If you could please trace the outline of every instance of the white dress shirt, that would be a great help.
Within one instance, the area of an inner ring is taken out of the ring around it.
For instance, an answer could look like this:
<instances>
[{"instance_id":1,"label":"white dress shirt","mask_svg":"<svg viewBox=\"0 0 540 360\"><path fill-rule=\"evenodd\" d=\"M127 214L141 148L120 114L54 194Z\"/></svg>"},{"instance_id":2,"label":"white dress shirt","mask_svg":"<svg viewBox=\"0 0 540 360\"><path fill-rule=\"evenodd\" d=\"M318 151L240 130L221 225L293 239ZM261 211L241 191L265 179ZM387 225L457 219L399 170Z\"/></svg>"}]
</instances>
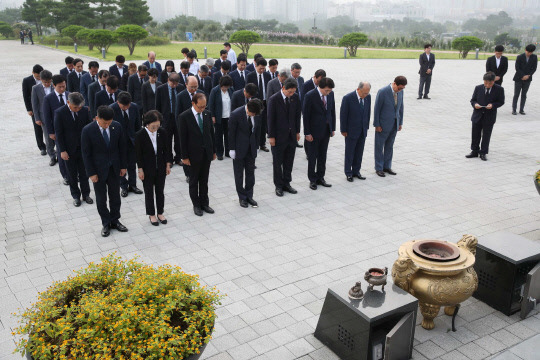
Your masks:
<instances>
[{"instance_id":1,"label":"white dress shirt","mask_svg":"<svg viewBox=\"0 0 540 360\"><path fill-rule=\"evenodd\" d=\"M150 85L152 89L152 90L155 94L156 90L156 83L150 83Z\"/></svg>"},{"instance_id":2,"label":"white dress shirt","mask_svg":"<svg viewBox=\"0 0 540 360\"><path fill-rule=\"evenodd\" d=\"M198 74L198 73L200 66L198 62L194 61L193 62L190 66L189 71L189 72L193 74Z\"/></svg>"},{"instance_id":3,"label":"white dress shirt","mask_svg":"<svg viewBox=\"0 0 540 360\"><path fill-rule=\"evenodd\" d=\"M109 140L109 142L111 141L110 138L111 140L110 135L110 131L109 127L105 129L100 126L98 122L98 126L103 137L103 131L105 130L108 136Z\"/></svg>"},{"instance_id":4,"label":"white dress shirt","mask_svg":"<svg viewBox=\"0 0 540 360\"><path fill-rule=\"evenodd\" d=\"M145 129L149 136L153 146L155 153L156 155L157 153L157 131L152 133L146 126Z\"/></svg>"},{"instance_id":5,"label":"white dress shirt","mask_svg":"<svg viewBox=\"0 0 540 360\"><path fill-rule=\"evenodd\" d=\"M496 57L496 66L498 69L500 64L501 58Z\"/></svg>"},{"instance_id":6,"label":"white dress shirt","mask_svg":"<svg viewBox=\"0 0 540 360\"><path fill-rule=\"evenodd\" d=\"M118 67L117 65L118 72L119 70L120 78L124 75L123 74L124 70L123 67Z\"/></svg>"},{"instance_id":7,"label":"white dress shirt","mask_svg":"<svg viewBox=\"0 0 540 360\"><path fill-rule=\"evenodd\" d=\"M263 100L266 100L266 88L264 78L264 71L263 74L261 74L257 73L257 77L256 81L257 81L256 85L258 86L259 82L259 76L260 76L262 84L263 90Z\"/></svg>"},{"instance_id":8,"label":"white dress shirt","mask_svg":"<svg viewBox=\"0 0 540 360\"><path fill-rule=\"evenodd\" d=\"M53 88L52 86L47 87L43 86L44 91L45 95L45 96L51 93L51 92Z\"/></svg>"},{"instance_id":9,"label":"white dress shirt","mask_svg":"<svg viewBox=\"0 0 540 360\"><path fill-rule=\"evenodd\" d=\"M67 104L67 99L65 91L63 94L62 92L62 98L64 102L64 104ZM61 102L60 99L60 95L55 89L55 93L59 102Z\"/></svg>"},{"instance_id":10,"label":"white dress shirt","mask_svg":"<svg viewBox=\"0 0 540 360\"><path fill-rule=\"evenodd\" d=\"M237 57L235 52L232 48L228 51L227 60L229 60L231 62L231 66L232 65L236 63L237 63Z\"/></svg>"},{"instance_id":11,"label":"white dress shirt","mask_svg":"<svg viewBox=\"0 0 540 360\"><path fill-rule=\"evenodd\" d=\"M429 63L430 54L425 53L427 54L426 55L428 61Z\"/></svg>"},{"instance_id":12,"label":"white dress shirt","mask_svg":"<svg viewBox=\"0 0 540 360\"><path fill-rule=\"evenodd\" d=\"M222 118L226 119L230 117L231 107L231 101L228 90L224 91L226 92L221 91L222 109Z\"/></svg>"}]
</instances>

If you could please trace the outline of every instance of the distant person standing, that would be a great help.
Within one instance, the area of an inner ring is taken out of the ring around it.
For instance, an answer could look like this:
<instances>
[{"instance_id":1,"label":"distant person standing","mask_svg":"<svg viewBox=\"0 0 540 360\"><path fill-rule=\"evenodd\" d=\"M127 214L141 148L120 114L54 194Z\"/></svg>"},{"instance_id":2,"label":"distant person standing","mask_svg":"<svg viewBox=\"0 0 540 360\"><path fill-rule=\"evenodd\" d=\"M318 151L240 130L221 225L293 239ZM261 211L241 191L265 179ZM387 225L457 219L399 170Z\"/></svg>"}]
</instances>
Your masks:
<instances>
[{"instance_id":1,"label":"distant person standing","mask_svg":"<svg viewBox=\"0 0 540 360\"><path fill-rule=\"evenodd\" d=\"M25 45L24 44L25 34L24 30L20 30L19 34L21 42L21 44Z\"/></svg>"},{"instance_id":2,"label":"distant person standing","mask_svg":"<svg viewBox=\"0 0 540 360\"><path fill-rule=\"evenodd\" d=\"M42 155L46 155L46 146L43 140L43 132L41 126L37 124L35 118L36 112L33 108L32 101L32 97L33 87L36 85L41 84L40 74L43 69L42 65L36 64L33 68L30 76L24 78L22 84L22 89L23 97L27 113L31 118L33 125L37 145Z\"/></svg>"},{"instance_id":3,"label":"distant person standing","mask_svg":"<svg viewBox=\"0 0 540 360\"><path fill-rule=\"evenodd\" d=\"M432 72L435 65L435 54L431 54L432 45L427 43L424 47L424 53L420 55L419 59L420 67L419 73L420 75L420 84L418 94L418 99L430 99L428 95L429 94L432 76Z\"/></svg>"},{"instance_id":4,"label":"distant person standing","mask_svg":"<svg viewBox=\"0 0 540 360\"><path fill-rule=\"evenodd\" d=\"M504 45L497 45L495 48L495 55L488 58L486 62L486 72L492 72L496 75L495 79L495 83L502 86L503 77L506 73L508 69L508 58L502 55L504 50Z\"/></svg>"},{"instance_id":5,"label":"distant person standing","mask_svg":"<svg viewBox=\"0 0 540 360\"><path fill-rule=\"evenodd\" d=\"M533 54L536 49L536 45L530 44L525 47L525 52L517 57L515 64L516 73L513 79L515 83L512 107L512 114L516 116L517 104L521 92L520 114L525 115L524 108L527 96L527 93L532 80L532 76L536 70L538 62L537 55Z\"/></svg>"},{"instance_id":6,"label":"distant person standing","mask_svg":"<svg viewBox=\"0 0 540 360\"><path fill-rule=\"evenodd\" d=\"M27 31L27 35L32 45L34 45L33 38L33 34L31 29L28 29Z\"/></svg>"},{"instance_id":7,"label":"distant person standing","mask_svg":"<svg viewBox=\"0 0 540 360\"><path fill-rule=\"evenodd\" d=\"M471 100L471 104L474 109L471 119L472 123L472 130L471 153L465 158L475 158L479 156L483 161L487 161L486 154L488 153L491 134L497 115L497 108L501 107L505 103L504 88L495 84L495 73L489 72L483 76L484 84L476 86Z\"/></svg>"},{"instance_id":8,"label":"distant person standing","mask_svg":"<svg viewBox=\"0 0 540 360\"><path fill-rule=\"evenodd\" d=\"M224 49L227 51L228 57L227 55L227 60L229 60L232 66L233 65L237 62L237 57L235 52L232 48L230 43L228 42L226 42L222 45L224 45Z\"/></svg>"}]
</instances>

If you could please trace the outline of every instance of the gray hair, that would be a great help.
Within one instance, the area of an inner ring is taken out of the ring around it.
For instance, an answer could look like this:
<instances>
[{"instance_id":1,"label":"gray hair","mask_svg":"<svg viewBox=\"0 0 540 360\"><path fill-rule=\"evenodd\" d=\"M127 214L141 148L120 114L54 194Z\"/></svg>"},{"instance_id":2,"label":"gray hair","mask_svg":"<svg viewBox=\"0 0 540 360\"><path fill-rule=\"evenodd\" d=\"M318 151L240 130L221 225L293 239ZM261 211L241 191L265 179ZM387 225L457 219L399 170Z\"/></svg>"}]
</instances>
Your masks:
<instances>
[{"instance_id":1,"label":"gray hair","mask_svg":"<svg viewBox=\"0 0 540 360\"><path fill-rule=\"evenodd\" d=\"M363 89L365 85L366 86L370 86L368 87L371 88L371 84L369 82L365 81L360 81L359 86L358 84L358 89Z\"/></svg>"},{"instance_id":2,"label":"gray hair","mask_svg":"<svg viewBox=\"0 0 540 360\"><path fill-rule=\"evenodd\" d=\"M301 70L302 68L302 66L298 63L293 63L291 66L291 70L295 70L296 69Z\"/></svg>"},{"instance_id":3,"label":"gray hair","mask_svg":"<svg viewBox=\"0 0 540 360\"><path fill-rule=\"evenodd\" d=\"M287 79L288 78L291 76L291 71L287 68L282 68L281 70L280 68L279 75L281 77L283 77Z\"/></svg>"},{"instance_id":4,"label":"gray hair","mask_svg":"<svg viewBox=\"0 0 540 360\"><path fill-rule=\"evenodd\" d=\"M83 95L77 92L73 92L68 95L68 99L69 103L75 106L84 106L85 102Z\"/></svg>"},{"instance_id":5,"label":"gray hair","mask_svg":"<svg viewBox=\"0 0 540 360\"><path fill-rule=\"evenodd\" d=\"M212 58L207 58L206 61L206 65L210 68L212 68L214 66L215 62L216 61Z\"/></svg>"}]
</instances>

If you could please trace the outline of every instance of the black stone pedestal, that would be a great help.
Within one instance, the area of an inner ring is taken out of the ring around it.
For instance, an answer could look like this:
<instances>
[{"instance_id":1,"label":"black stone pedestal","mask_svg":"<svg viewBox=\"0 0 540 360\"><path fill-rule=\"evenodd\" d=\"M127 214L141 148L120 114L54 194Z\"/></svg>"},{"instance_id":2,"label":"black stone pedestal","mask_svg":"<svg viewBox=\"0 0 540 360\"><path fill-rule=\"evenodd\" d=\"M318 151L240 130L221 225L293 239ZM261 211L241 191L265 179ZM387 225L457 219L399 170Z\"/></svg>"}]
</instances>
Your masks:
<instances>
[{"instance_id":1,"label":"black stone pedestal","mask_svg":"<svg viewBox=\"0 0 540 360\"><path fill-rule=\"evenodd\" d=\"M350 283L339 285L328 290L317 326L314 335L342 359L347 360L365 359L374 360L383 359L388 360L407 359L411 358L418 305L418 300L400 288L389 282L383 292L379 290L366 290L363 300L352 300L348 298L348 291L355 283Z\"/></svg>"}]
</instances>

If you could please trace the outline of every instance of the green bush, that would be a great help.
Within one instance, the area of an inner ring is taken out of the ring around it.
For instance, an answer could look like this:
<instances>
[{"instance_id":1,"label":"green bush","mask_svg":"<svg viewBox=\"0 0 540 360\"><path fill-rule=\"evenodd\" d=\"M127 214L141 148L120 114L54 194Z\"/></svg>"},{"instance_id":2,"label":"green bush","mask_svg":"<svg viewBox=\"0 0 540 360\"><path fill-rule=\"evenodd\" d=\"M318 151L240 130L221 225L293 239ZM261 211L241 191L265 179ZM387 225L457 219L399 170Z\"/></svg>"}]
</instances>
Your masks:
<instances>
[{"instance_id":1,"label":"green bush","mask_svg":"<svg viewBox=\"0 0 540 360\"><path fill-rule=\"evenodd\" d=\"M81 30L86 29L82 26L76 25L71 25L66 27L61 30L61 34L64 36L69 37L73 40L74 44L78 42L77 33Z\"/></svg>"},{"instance_id":2,"label":"green bush","mask_svg":"<svg viewBox=\"0 0 540 360\"><path fill-rule=\"evenodd\" d=\"M92 34L94 30L84 28L80 30L76 33L77 40L78 39L79 40L81 44L85 44L88 45L89 49L89 50L93 50L94 44L89 42L89 38L91 34Z\"/></svg>"},{"instance_id":3,"label":"green bush","mask_svg":"<svg viewBox=\"0 0 540 360\"><path fill-rule=\"evenodd\" d=\"M131 56L132 55L135 47L138 42L148 37L148 33L145 29L138 25L123 25L118 28L115 31L118 40L122 43L128 44L127 45Z\"/></svg>"},{"instance_id":4,"label":"green bush","mask_svg":"<svg viewBox=\"0 0 540 360\"><path fill-rule=\"evenodd\" d=\"M44 36L42 41L41 39L41 44L48 45L55 45L55 40L58 40L58 45L72 46L73 45L73 41L71 38L62 36L60 35L52 35L48 36Z\"/></svg>"},{"instance_id":5,"label":"green bush","mask_svg":"<svg viewBox=\"0 0 540 360\"><path fill-rule=\"evenodd\" d=\"M3 21L0 21L0 34L5 37L8 38L13 36L14 35L14 31L12 27L7 23Z\"/></svg>"},{"instance_id":6,"label":"green bush","mask_svg":"<svg viewBox=\"0 0 540 360\"><path fill-rule=\"evenodd\" d=\"M87 37L87 43L95 45L99 50L103 48L107 51L111 44L113 44L117 39L116 33L110 30L106 29L97 29L91 31Z\"/></svg>"},{"instance_id":7,"label":"green bush","mask_svg":"<svg viewBox=\"0 0 540 360\"><path fill-rule=\"evenodd\" d=\"M168 45L170 42L169 38L154 36L150 36L140 41L139 44L145 46L147 46Z\"/></svg>"}]
</instances>

